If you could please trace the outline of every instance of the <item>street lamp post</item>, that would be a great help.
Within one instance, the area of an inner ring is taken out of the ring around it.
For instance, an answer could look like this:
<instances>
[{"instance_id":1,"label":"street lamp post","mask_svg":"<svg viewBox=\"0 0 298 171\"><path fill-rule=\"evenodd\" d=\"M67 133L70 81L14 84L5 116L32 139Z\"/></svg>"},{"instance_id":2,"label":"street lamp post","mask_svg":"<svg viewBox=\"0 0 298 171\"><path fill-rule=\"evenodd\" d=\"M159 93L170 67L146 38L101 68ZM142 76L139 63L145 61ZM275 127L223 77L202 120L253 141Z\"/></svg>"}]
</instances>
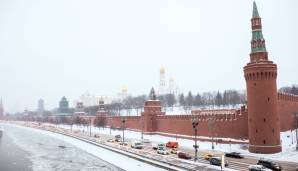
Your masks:
<instances>
[{"instance_id":1,"label":"street lamp post","mask_svg":"<svg viewBox=\"0 0 298 171\"><path fill-rule=\"evenodd\" d=\"M91 128L92 124L91 117L89 118L90 128L90 138L92 136L91 133Z\"/></svg>"},{"instance_id":2,"label":"street lamp post","mask_svg":"<svg viewBox=\"0 0 298 171\"><path fill-rule=\"evenodd\" d=\"M143 131L144 127L144 121L142 116L141 121L141 125L142 123L141 128L142 126L141 135L141 139L143 140L144 129Z\"/></svg>"},{"instance_id":3,"label":"street lamp post","mask_svg":"<svg viewBox=\"0 0 298 171\"><path fill-rule=\"evenodd\" d=\"M123 143L124 141L124 136L125 124L126 120L125 117L122 117L121 119L122 123L123 137Z\"/></svg>"},{"instance_id":4,"label":"street lamp post","mask_svg":"<svg viewBox=\"0 0 298 171\"><path fill-rule=\"evenodd\" d=\"M198 158L198 150L199 146L197 144L197 128L199 123L198 122L197 116L196 118L193 114L192 116L191 121L192 122L192 126L194 130L194 135L195 133L194 137L195 135L195 145L193 146L195 150L195 156L194 161L196 162Z\"/></svg>"},{"instance_id":5,"label":"street lamp post","mask_svg":"<svg viewBox=\"0 0 298 171\"><path fill-rule=\"evenodd\" d=\"M212 150L214 150L214 130L215 118L216 117L212 116L208 118L208 123L209 129L211 132L211 136L212 146Z\"/></svg>"},{"instance_id":6,"label":"street lamp post","mask_svg":"<svg viewBox=\"0 0 298 171\"><path fill-rule=\"evenodd\" d=\"M296 123L296 151L298 151L298 113L295 113Z\"/></svg>"}]
</instances>

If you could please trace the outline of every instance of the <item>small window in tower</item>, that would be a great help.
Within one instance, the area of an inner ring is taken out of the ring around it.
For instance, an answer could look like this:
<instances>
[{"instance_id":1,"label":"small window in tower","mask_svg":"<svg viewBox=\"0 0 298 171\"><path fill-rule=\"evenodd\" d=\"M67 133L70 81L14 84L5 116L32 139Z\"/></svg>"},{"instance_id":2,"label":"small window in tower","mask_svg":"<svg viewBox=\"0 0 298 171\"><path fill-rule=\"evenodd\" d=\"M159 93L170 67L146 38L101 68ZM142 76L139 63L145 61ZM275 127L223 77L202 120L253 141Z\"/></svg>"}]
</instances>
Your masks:
<instances>
[{"instance_id":1,"label":"small window in tower","mask_svg":"<svg viewBox=\"0 0 298 171\"><path fill-rule=\"evenodd\" d=\"M269 96L267 99L268 103L270 100Z\"/></svg>"},{"instance_id":2,"label":"small window in tower","mask_svg":"<svg viewBox=\"0 0 298 171\"><path fill-rule=\"evenodd\" d=\"M256 133L258 133L258 130L256 128Z\"/></svg>"},{"instance_id":3,"label":"small window in tower","mask_svg":"<svg viewBox=\"0 0 298 171\"><path fill-rule=\"evenodd\" d=\"M272 133L276 132L274 130L274 129L272 129Z\"/></svg>"},{"instance_id":4,"label":"small window in tower","mask_svg":"<svg viewBox=\"0 0 298 171\"><path fill-rule=\"evenodd\" d=\"M266 122L266 118L264 118L264 124Z\"/></svg>"},{"instance_id":5,"label":"small window in tower","mask_svg":"<svg viewBox=\"0 0 298 171\"><path fill-rule=\"evenodd\" d=\"M264 140L263 139L263 143L266 144L266 141Z\"/></svg>"},{"instance_id":6,"label":"small window in tower","mask_svg":"<svg viewBox=\"0 0 298 171\"><path fill-rule=\"evenodd\" d=\"M256 83L254 83L254 86L256 86Z\"/></svg>"}]
</instances>

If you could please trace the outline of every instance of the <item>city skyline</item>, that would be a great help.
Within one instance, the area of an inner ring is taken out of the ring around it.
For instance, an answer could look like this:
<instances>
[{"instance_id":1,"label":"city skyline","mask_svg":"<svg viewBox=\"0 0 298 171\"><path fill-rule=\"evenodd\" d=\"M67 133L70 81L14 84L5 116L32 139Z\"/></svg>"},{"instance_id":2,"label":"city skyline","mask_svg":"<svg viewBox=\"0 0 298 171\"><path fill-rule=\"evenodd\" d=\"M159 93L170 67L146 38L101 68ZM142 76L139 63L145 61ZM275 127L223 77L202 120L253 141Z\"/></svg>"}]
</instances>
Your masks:
<instances>
[{"instance_id":1,"label":"city skyline","mask_svg":"<svg viewBox=\"0 0 298 171\"><path fill-rule=\"evenodd\" d=\"M36 101L42 97L46 102L47 108L53 108L57 106L59 100L63 95L73 100L87 90L95 94L102 94L117 95L123 85L127 85L128 91L134 95L141 94L147 94L152 86L157 87L159 82L159 67L164 66L168 75L174 75L182 92L190 90L194 92L213 91L228 89L245 90L245 82L243 77L242 68L249 60L249 44L251 37L251 32L247 29L250 25L252 1L239 2L230 0L225 2L205 1L196 2L192 1L153 1L149 4L144 2L133 2L134 6L130 7L132 1L116 5L109 3L90 1L84 4L77 1L63 1L60 7L55 7L55 2L28 3L18 6L14 3L22 1L3 1L1 5L1 35L4 39L0 40L0 44L3 49L0 53L2 63L1 72L2 83L0 94L3 98L6 112L22 111L26 108L31 109L36 109ZM278 72L279 76L277 82L278 87L298 84L298 79L293 72L298 62L296 57L298 53L294 47L297 42L297 21L295 20L297 3L292 1L274 3L268 1L257 1L264 24L264 35L267 41L266 45L269 52L269 58L279 64ZM111 12L104 10L105 6L113 7ZM63 10L69 5L68 15ZM121 5L128 6L124 11ZM53 9L57 14L50 13ZM8 12L9 7L14 9ZM213 15L214 10L219 12ZM86 11L87 6L90 11ZM78 13L74 12L79 9Z\"/></svg>"}]
</instances>

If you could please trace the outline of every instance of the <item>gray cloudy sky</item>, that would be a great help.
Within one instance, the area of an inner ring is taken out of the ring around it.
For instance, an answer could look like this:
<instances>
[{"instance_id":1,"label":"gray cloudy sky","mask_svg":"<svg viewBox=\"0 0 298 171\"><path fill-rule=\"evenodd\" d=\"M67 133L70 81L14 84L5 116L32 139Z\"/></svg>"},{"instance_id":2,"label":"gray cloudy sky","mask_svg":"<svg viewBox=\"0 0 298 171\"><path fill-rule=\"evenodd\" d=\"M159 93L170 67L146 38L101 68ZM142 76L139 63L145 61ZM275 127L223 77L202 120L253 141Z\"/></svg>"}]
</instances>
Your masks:
<instances>
[{"instance_id":1,"label":"gray cloudy sky","mask_svg":"<svg viewBox=\"0 0 298 171\"><path fill-rule=\"evenodd\" d=\"M44 98L47 109L57 107L59 99L64 95L71 101L79 96L87 90L93 94L117 95L123 85L127 85L129 92L133 94L147 94L152 86L157 86L159 79L159 68L164 65L167 77L174 76L181 90L197 92L230 89L245 89L245 85L242 68L249 59L251 33L250 26L250 21L252 13L252 0L145 0L29 0L0 0L0 57L1 61L0 72L1 83L0 94L3 98L6 110L11 112L22 111L26 108L32 110L36 109L38 98ZM257 4L263 21L263 30L270 59L278 64L278 87L298 83L297 69L298 61L298 52L297 48L298 40L298 0L257 0Z\"/></svg>"}]
</instances>

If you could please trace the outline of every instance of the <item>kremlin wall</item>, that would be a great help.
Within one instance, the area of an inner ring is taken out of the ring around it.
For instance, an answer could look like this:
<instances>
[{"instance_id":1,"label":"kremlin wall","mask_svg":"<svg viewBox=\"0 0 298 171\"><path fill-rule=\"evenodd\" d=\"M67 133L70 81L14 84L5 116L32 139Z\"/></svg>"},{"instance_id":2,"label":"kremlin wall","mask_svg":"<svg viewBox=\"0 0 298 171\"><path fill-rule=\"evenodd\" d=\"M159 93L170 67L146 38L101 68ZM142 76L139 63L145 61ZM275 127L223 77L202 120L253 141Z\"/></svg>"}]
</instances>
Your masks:
<instances>
[{"instance_id":1,"label":"kremlin wall","mask_svg":"<svg viewBox=\"0 0 298 171\"><path fill-rule=\"evenodd\" d=\"M262 23L255 1L253 7L253 13L251 23L252 34L250 60L244 68L244 76L246 81L247 91L247 106L243 106L239 109L225 110L193 110L190 114L172 115L168 115L161 110L160 101L156 100L154 89L151 93L151 98L145 103L144 110L140 116L135 116L117 117L107 116L107 127L131 129L130 130L142 131L146 134L157 134L170 136L174 136L182 138L194 138L194 131L192 125L192 118L196 118L199 122L198 127L198 131L199 139L209 141L212 137L223 138L232 138L234 142L238 142L249 143L249 152L260 153L276 153L282 151L280 136L280 132L290 130L297 128L296 122L298 118L294 115L298 113L298 96L277 92L277 86L276 82L277 76L277 65L270 61L268 55L262 31Z\"/></svg>"},{"instance_id":2,"label":"kremlin wall","mask_svg":"<svg viewBox=\"0 0 298 171\"><path fill-rule=\"evenodd\" d=\"M260 17L254 1L253 10L253 15L251 21L252 36L251 45L250 60L243 69L246 83L247 97L247 105L237 109L196 110L192 110L191 114L169 115L162 111L160 103L156 98L154 90L151 90L150 100L146 101L144 105L144 111L137 116L110 116L101 108L97 115L106 117L106 127L142 131L146 134L156 134L182 138L194 139L194 130L192 124L192 119L196 118L198 122L198 139L210 141L213 137L227 143L226 138L231 139L232 143L249 143L249 151L255 153L276 153L282 151L280 136L280 132L291 130L297 128L297 120L296 113L298 116L298 96L278 92L276 81L278 75L277 69L277 65L270 61L268 55L265 44L265 40L262 33L262 26ZM94 123L95 117L77 113L78 116ZM57 118L58 116L51 116Z\"/></svg>"}]
</instances>

